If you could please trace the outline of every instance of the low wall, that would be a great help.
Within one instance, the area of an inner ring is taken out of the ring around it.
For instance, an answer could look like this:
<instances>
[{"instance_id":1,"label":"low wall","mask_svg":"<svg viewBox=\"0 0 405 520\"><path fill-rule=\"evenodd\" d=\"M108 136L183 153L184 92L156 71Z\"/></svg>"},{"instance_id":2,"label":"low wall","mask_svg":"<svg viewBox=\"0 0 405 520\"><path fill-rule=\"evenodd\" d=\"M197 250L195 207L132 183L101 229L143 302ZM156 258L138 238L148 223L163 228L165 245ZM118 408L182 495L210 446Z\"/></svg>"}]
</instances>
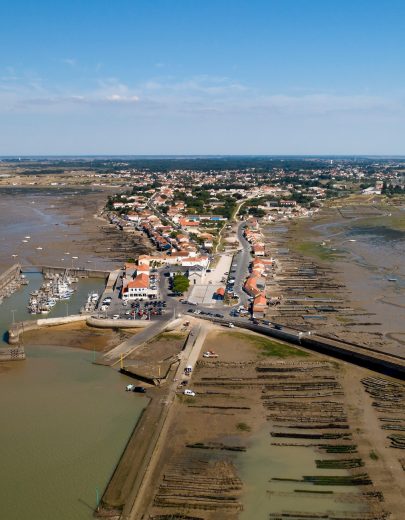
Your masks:
<instances>
[{"instance_id":1,"label":"low wall","mask_svg":"<svg viewBox=\"0 0 405 520\"><path fill-rule=\"evenodd\" d=\"M36 330L43 327L48 327L81 321L85 321L87 316L81 315L71 315L71 316L51 318L42 319L25 321L17 323L10 328L8 332L8 343L13 345L18 343L20 334L31 330Z\"/></svg>"},{"instance_id":2,"label":"low wall","mask_svg":"<svg viewBox=\"0 0 405 520\"><path fill-rule=\"evenodd\" d=\"M69 274L73 276L79 277L102 278L106 279L109 276L110 272L101 270L81 268L77 267L76 268L68 268ZM48 266L42 266L41 270L43 274L63 274L67 269L62 267Z\"/></svg>"},{"instance_id":3,"label":"low wall","mask_svg":"<svg viewBox=\"0 0 405 520\"><path fill-rule=\"evenodd\" d=\"M72 276L81 277L103 278L105 279L109 276L110 272L108 271L93 269L88 269L84 267L74 267L72 268L68 267L69 272ZM62 274L66 271L67 267L51 266L21 266L21 273L28 273L37 272L45 274Z\"/></svg>"},{"instance_id":4,"label":"low wall","mask_svg":"<svg viewBox=\"0 0 405 520\"><path fill-rule=\"evenodd\" d=\"M8 285L12 281L20 275L21 269L21 265L19 264L14 264L13 266L8 269L3 273L0 276L0 291Z\"/></svg>"},{"instance_id":5,"label":"low wall","mask_svg":"<svg viewBox=\"0 0 405 520\"><path fill-rule=\"evenodd\" d=\"M117 320L101 318L97 318L93 316L88 316L86 319L86 324L93 327L102 328L121 328L125 329L132 328L145 328L149 326L151 322L147 320L135 320L117 319Z\"/></svg>"}]
</instances>

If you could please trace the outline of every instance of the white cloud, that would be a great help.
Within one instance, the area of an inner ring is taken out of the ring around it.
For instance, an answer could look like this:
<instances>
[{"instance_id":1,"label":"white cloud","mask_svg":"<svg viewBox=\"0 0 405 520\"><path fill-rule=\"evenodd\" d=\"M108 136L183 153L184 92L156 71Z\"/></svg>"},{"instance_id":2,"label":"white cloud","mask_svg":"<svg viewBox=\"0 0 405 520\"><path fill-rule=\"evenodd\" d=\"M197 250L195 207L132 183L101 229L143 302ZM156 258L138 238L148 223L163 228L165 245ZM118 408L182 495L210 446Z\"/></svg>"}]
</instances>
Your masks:
<instances>
[{"instance_id":1,"label":"white cloud","mask_svg":"<svg viewBox=\"0 0 405 520\"><path fill-rule=\"evenodd\" d=\"M380 96L357 94L352 95L327 92L296 92L289 94L263 92L227 77L200 75L178 81L172 77L157 78L134 85L125 84L117 78L109 77L94 81L95 89L49 87L42 78L33 75L20 78L14 70L7 70L7 78L0 79L0 112L37 113L43 112L50 113L80 111L86 107L110 107L117 110L122 106L146 115L155 115L158 110L171 115L189 115L193 113L216 114L274 114L290 116L315 116L322 117L332 113L366 113L404 114L404 96L399 94L391 98Z\"/></svg>"},{"instance_id":2,"label":"white cloud","mask_svg":"<svg viewBox=\"0 0 405 520\"><path fill-rule=\"evenodd\" d=\"M76 59L72 58L66 58L62 60L62 63L66 64L72 67L76 66L77 62Z\"/></svg>"}]
</instances>

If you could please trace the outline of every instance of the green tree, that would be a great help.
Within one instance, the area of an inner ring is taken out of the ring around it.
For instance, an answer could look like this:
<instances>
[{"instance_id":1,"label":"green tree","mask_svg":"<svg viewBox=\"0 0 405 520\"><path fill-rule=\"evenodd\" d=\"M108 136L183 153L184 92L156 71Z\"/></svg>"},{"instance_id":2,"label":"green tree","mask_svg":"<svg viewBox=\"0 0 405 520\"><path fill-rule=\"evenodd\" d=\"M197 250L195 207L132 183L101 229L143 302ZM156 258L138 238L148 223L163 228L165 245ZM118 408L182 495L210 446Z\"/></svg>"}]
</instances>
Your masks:
<instances>
[{"instance_id":1,"label":"green tree","mask_svg":"<svg viewBox=\"0 0 405 520\"><path fill-rule=\"evenodd\" d=\"M186 292L189 287L190 281L189 283L189 279L186 276L182 275L175 275L173 281L173 291L176 292L182 293Z\"/></svg>"}]
</instances>

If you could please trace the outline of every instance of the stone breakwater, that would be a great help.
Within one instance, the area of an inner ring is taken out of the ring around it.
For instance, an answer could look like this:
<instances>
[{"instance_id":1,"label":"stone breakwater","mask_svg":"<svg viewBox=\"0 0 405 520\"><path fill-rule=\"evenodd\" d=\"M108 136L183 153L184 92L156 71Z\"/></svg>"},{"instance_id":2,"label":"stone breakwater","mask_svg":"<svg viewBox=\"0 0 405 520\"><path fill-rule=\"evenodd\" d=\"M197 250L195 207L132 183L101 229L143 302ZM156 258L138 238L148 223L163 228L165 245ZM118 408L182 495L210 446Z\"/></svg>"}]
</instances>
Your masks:
<instances>
[{"instance_id":1,"label":"stone breakwater","mask_svg":"<svg viewBox=\"0 0 405 520\"><path fill-rule=\"evenodd\" d=\"M21 276L21 264L15 264L0 275L0 303L4 297L8 297L18 289L24 281L24 277Z\"/></svg>"},{"instance_id":2,"label":"stone breakwater","mask_svg":"<svg viewBox=\"0 0 405 520\"><path fill-rule=\"evenodd\" d=\"M100 328L121 328L125 329L134 328L144 328L150 325L151 322L147 321L133 320L121 320L103 319L85 315L71 315L64 317L49 318L34 320L29 320L16 323L9 328L7 340L10 345L15 345L19 343L20 334L32 330L83 321L90 326Z\"/></svg>"}]
</instances>

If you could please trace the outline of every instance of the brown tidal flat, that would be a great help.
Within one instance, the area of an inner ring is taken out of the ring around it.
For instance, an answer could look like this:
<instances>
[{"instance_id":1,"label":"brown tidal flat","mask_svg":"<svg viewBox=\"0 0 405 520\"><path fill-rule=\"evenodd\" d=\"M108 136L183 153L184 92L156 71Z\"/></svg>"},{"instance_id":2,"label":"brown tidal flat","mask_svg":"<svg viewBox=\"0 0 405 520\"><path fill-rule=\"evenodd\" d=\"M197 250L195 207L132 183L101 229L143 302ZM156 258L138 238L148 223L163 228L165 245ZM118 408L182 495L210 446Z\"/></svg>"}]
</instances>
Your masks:
<instances>
[{"instance_id":1,"label":"brown tidal flat","mask_svg":"<svg viewBox=\"0 0 405 520\"><path fill-rule=\"evenodd\" d=\"M287 223L284 232L277 232L277 226L263 226L267 247L278 263L273 278L268 284L268 296L282 296L282 304L269 307L266 317L284 324L371 347L404 356L403 324L400 315L404 305L402 281L405 274L405 266L401 252L404 242L400 240L400 222L405 219L396 208L390 208L390 218L385 207L350 206L340 208L323 208L315 218ZM373 234L387 233L387 240L364 239L369 228ZM388 278L397 278L399 282L390 282ZM396 243L390 239L391 233L395 237ZM353 232L358 239L351 239Z\"/></svg>"},{"instance_id":2,"label":"brown tidal flat","mask_svg":"<svg viewBox=\"0 0 405 520\"><path fill-rule=\"evenodd\" d=\"M89 268L112 269L120 265L128 258L150 251L151 246L146 240L143 234L135 232L128 235L109 223L101 214L111 190L95 190L83 188L79 190L50 188L41 190L28 188L17 190L13 188L7 188L2 191L0 223L2 227L0 257L0 269L4 270L14 263L19 262L25 265L54 265L64 267L80 266ZM26 236L31 237L23 242ZM75 255L79 259L72 259Z\"/></svg>"},{"instance_id":3,"label":"brown tidal flat","mask_svg":"<svg viewBox=\"0 0 405 520\"><path fill-rule=\"evenodd\" d=\"M174 404L174 412L152 478L155 485L142 497L144 518L159 520L174 518L210 519L267 518L295 519L304 514L316 516L330 514L330 518L383 519L391 512L393 519L400 520L404 504L404 484L400 450L394 449L378 420L378 412L360 380L366 381L371 372L342 363L249 333L227 332L217 328L209 334L204 345L205 350L216 350L219 358L199 360L189 385L197 394L195 398L179 394ZM257 443L262 444L259 459L251 456L258 451ZM399 408L404 405L403 395L398 404ZM330 496L322 495L320 491L328 491ZM400 389L404 393L404 386L396 382ZM314 480L309 484L307 478Z\"/></svg>"},{"instance_id":4,"label":"brown tidal flat","mask_svg":"<svg viewBox=\"0 0 405 520\"><path fill-rule=\"evenodd\" d=\"M24 343L31 346L40 345L77 348L99 352L107 352L136 333L137 332L121 330L117 331L109 329L97 329L89 327L82 322L62 325L25 332L23 336Z\"/></svg>"}]
</instances>

